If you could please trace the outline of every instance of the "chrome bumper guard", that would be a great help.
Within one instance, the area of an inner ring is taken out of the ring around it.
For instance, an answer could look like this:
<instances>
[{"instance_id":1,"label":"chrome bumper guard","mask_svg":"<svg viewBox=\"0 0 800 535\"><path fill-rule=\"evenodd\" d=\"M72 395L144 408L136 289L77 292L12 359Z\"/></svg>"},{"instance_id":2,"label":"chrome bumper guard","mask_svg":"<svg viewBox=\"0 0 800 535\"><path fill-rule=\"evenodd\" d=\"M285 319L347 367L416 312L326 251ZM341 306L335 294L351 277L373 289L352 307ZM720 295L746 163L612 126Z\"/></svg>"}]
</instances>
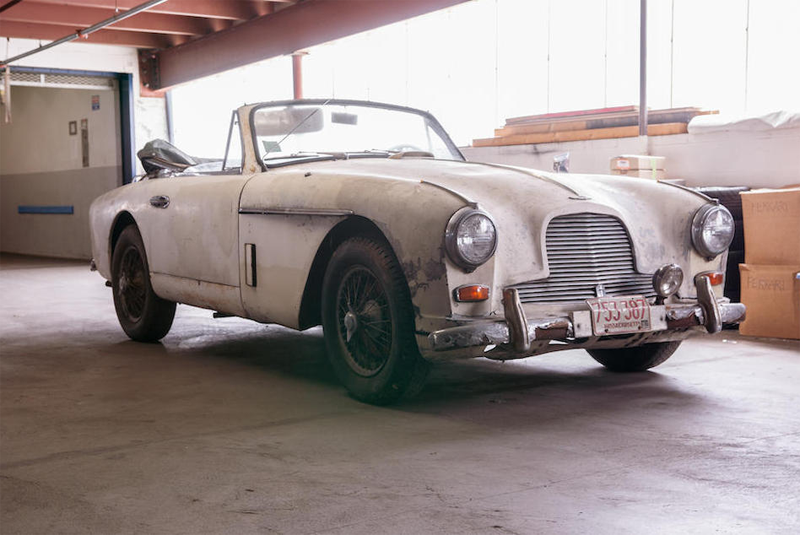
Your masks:
<instances>
[{"instance_id":1,"label":"chrome bumper guard","mask_svg":"<svg viewBox=\"0 0 800 535\"><path fill-rule=\"evenodd\" d=\"M530 351L533 341L550 340L573 340L593 337L591 314L589 310L570 312L569 316L527 320L516 289L506 289L502 295L506 321L475 321L467 324L432 332L427 337L433 351L443 351L493 345L512 345L514 352L523 353ZM716 299L708 279L697 280L698 296L698 305L651 305L652 332L680 331L703 325L708 333L720 332L722 325L744 321L746 307L740 303L720 303Z\"/></svg>"}]
</instances>

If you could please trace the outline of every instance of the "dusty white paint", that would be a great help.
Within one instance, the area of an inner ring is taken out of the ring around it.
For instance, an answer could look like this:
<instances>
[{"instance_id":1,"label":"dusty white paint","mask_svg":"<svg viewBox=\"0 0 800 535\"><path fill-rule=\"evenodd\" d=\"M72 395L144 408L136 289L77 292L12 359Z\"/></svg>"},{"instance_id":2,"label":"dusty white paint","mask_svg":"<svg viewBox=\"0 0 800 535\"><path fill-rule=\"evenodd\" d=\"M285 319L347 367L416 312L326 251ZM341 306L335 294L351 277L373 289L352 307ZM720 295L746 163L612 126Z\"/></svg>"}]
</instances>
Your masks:
<instances>
[{"instance_id":1,"label":"dusty white paint","mask_svg":"<svg viewBox=\"0 0 800 535\"><path fill-rule=\"evenodd\" d=\"M120 213L127 212L138 226L143 239L155 293L165 299L228 312L253 319L298 328L303 297L311 277L322 277L310 268L328 233L347 216L365 218L381 231L405 275L415 313L417 340L424 356L435 357L428 335L472 321L490 324L505 316L501 290L518 283L548 278L550 267L544 242L548 225L554 217L583 212L612 215L627 227L637 270L648 275L667 263L677 263L686 274L677 299L673 296L667 304L694 317L698 294L694 282L696 273L721 270L727 255L705 258L693 248L689 232L693 216L709 199L683 188L627 177L550 174L497 165L413 157L336 160L291 165L260 171L248 119L251 106L238 110L243 129L244 175L190 175L146 179L103 195L90 206L93 253L100 275L111 279L111 238ZM444 232L454 213L471 204L474 199L493 218L498 230L497 250L490 260L468 272L455 265L443 249ZM522 308L530 320L545 329L551 319L586 309L584 302L526 303ZM453 290L464 284L482 284L491 288L489 300L464 306L453 299ZM256 246L257 287L249 287L240 281L246 280L245 252L248 244ZM480 356L483 351L485 338L464 345L457 356ZM688 332L655 332L648 342L686 336ZM640 338L628 342L593 340L589 344L644 344ZM169 196L169 206L155 206L149 201L155 196ZM534 350L540 352L555 350L544 344Z\"/></svg>"}]
</instances>

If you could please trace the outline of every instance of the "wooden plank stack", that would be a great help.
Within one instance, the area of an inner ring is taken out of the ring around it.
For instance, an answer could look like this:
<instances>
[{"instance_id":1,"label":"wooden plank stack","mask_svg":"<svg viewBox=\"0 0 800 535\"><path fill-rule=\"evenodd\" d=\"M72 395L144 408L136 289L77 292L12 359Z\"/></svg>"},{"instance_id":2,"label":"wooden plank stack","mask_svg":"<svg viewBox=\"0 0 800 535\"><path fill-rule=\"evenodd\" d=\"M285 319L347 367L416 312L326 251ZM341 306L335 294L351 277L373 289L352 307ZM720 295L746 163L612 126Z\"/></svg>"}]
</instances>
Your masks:
<instances>
[{"instance_id":1,"label":"wooden plank stack","mask_svg":"<svg viewBox=\"0 0 800 535\"><path fill-rule=\"evenodd\" d=\"M495 137L473 140L473 147L501 146L560 142L597 139L606 139L638 136L638 105L554 113L510 118L506 120L505 126L495 130ZM696 115L715 114L719 111L707 111L692 107L685 107L648 111L648 135L654 136L686 133L688 122Z\"/></svg>"}]
</instances>

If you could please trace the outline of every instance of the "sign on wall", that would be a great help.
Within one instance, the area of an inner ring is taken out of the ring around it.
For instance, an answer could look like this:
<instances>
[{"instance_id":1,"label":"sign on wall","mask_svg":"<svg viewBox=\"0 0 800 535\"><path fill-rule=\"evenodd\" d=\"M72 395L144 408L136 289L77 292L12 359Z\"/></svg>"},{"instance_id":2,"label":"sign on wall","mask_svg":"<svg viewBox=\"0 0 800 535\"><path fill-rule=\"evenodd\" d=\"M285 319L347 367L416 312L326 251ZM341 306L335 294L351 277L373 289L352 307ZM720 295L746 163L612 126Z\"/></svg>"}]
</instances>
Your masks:
<instances>
[{"instance_id":1,"label":"sign on wall","mask_svg":"<svg viewBox=\"0 0 800 535\"><path fill-rule=\"evenodd\" d=\"M88 119L83 118L85 119L81 119L81 135L82 157L82 167L89 167L89 146L88 123Z\"/></svg>"}]
</instances>

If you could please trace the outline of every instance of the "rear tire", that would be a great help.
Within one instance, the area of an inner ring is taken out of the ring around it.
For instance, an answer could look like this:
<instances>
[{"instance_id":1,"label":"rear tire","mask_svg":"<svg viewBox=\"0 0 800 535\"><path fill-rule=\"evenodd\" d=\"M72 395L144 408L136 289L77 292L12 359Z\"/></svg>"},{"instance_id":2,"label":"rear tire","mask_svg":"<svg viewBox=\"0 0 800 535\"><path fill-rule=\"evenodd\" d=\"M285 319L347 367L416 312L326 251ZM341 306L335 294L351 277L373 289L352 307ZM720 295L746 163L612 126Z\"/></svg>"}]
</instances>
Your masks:
<instances>
[{"instance_id":1,"label":"rear tire","mask_svg":"<svg viewBox=\"0 0 800 535\"><path fill-rule=\"evenodd\" d=\"M587 349L588 353L598 362L610 370L617 372L641 372L662 364L677 350L682 341L673 341L648 344L634 347L609 349Z\"/></svg>"},{"instance_id":2,"label":"rear tire","mask_svg":"<svg viewBox=\"0 0 800 535\"><path fill-rule=\"evenodd\" d=\"M346 240L334 252L324 278L322 292L322 321L329 358L338 377L353 397L364 402L381 405L391 403L403 397L411 397L422 388L430 365L421 357L416 343L414 318L408 286L401 269L388 244L370 239L357 237Z\"/></svg>"},{"instance_id":3,"label":"rear tire","mask_svg":"<svg viewBox=\"0 0 800 535\"><path fill-rule=\"evenodd\" d=\"M115 308L119 322L124 331L131 339L141 342L156 342L165 336L171 328L176 308L176 303L161 299L152 290L144 244L138 229L135 225L129 225L121 233L112 255L112 287Z\"/></svg>"}]
</instances>

